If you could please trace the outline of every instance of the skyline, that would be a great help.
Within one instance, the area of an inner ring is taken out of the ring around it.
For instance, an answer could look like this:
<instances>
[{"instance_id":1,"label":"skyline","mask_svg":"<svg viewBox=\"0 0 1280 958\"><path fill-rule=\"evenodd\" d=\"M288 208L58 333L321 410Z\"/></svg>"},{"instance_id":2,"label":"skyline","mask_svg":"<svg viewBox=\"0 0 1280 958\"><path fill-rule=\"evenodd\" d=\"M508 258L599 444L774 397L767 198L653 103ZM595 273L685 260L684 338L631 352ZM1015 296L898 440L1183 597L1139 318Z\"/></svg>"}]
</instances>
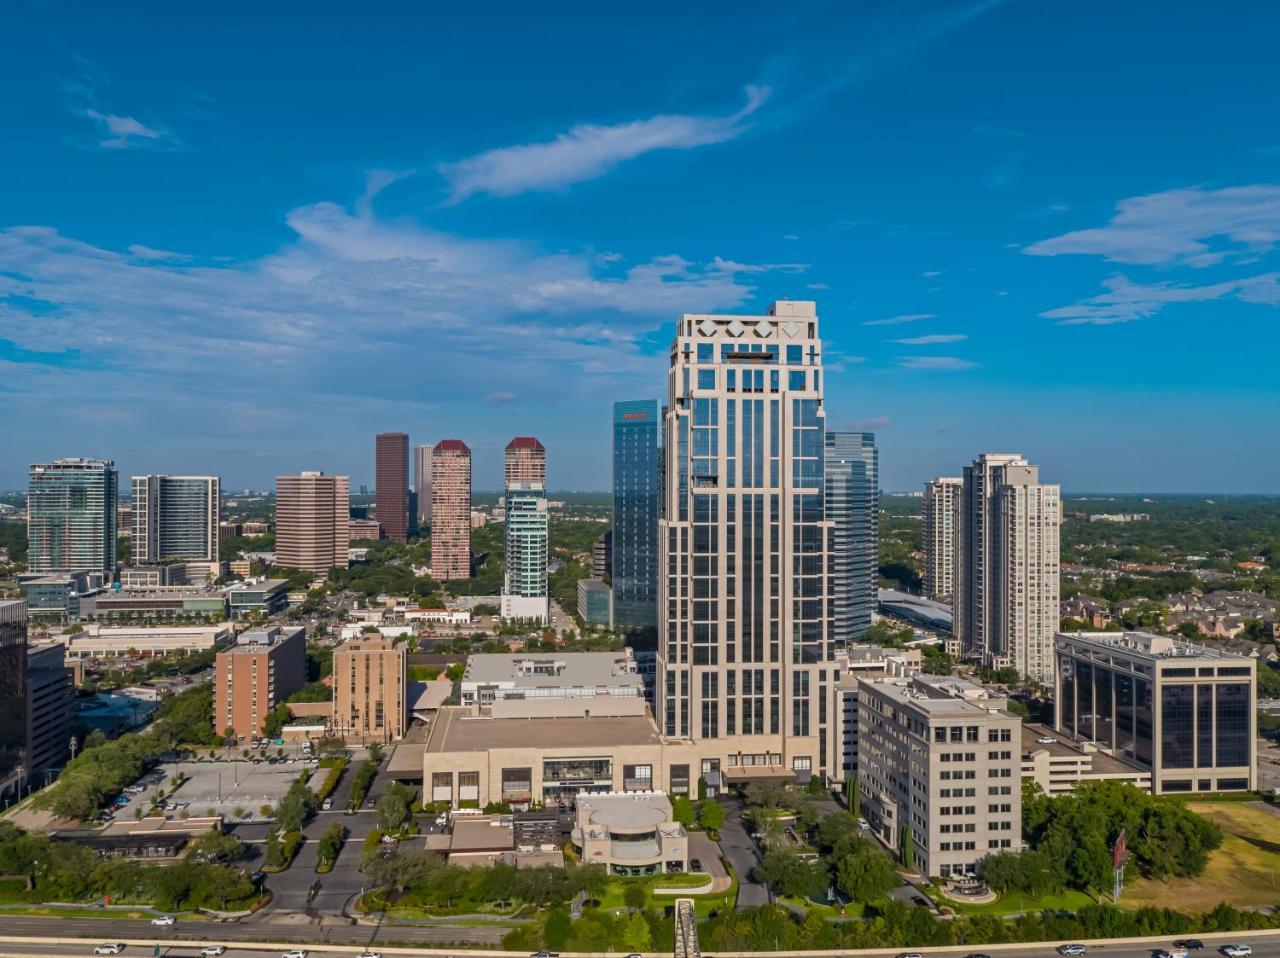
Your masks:
<instances>
[{"instance_id":1,"label":"skyline","mask_svg":"<svg viewBox=\"0 0 1280 958\"><path fill-rule=\"evenodd\" d=\"M1256 108L1280 94L1269 47L1280 10L1254 10L1247 34L1228 10L1164 4L1080 5L1066 24L1027 3L935 1L846 11L808 3L746 19L659 5L646 20L676 27L653 35L616 12L502 10L506 31L467 10L358 19L335 8L305 20L268 19L234 3L214 22L148 16L148 4L121 18L87 4L22 4L12 21L15 49L0 71L28 96L0 103L10 141L0 171L23 188L0 192L0 412L10 453L0 465L0 488L23 489L28 464L70 455L113 459L122 474L218 474L228 489L271 488L276 475L318 469L373 487L374 433L404 430L412 445L458 436L474 450L476 490L500 489L503 447L513 435L537 435L548 448L549 489L608 490L612 402L663 397L668 348L680 313L762 313L772 299L816 299L823 326L830 427L876 433L884 489L913 490L988 451L1020 450L1066 491L1214 494L1277 492L1276 308L1280 306L1280 130ZM1199 437L1213 437L1213 455L1187 455Z\"/></svg>"}]
</instances>

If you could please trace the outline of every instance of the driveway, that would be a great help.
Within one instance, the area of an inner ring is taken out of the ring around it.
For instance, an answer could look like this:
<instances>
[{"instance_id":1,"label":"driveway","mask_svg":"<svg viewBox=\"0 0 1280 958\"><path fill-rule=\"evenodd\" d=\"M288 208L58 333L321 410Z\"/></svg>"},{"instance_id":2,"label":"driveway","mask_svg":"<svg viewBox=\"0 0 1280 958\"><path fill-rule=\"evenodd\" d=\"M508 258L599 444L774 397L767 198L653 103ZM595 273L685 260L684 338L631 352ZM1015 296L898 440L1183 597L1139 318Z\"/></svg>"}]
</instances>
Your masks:
<instances>
[{"instance_id":1,"label":"driveway","mask_svg":"<svg viewBox=\"0 0 1280 958\"><path fill-rule=\"evenodd\" d=\"M705 832L689 832L689 858L699 860L705 873L713 879L713 891L720 892L727 890L731 885L732 881L721 859L722 849L708 837Z\"/></svg>"},{"instance_id":2,"label":"driveway","mask_svg":"<svg viewBox=\"0 0 1280 958\"><path fill-rule=\"evenodd\" d=\"M739 888L736 907L740 909L769 903L769 893L766 886L753 880L750 876L753 869L760 859L755 845L746 832L741 819L742 803L735 799L720 799L726 810L726 821L720 832L720 849L736 872L739 880Z\"/></svg>"}]
</instances>

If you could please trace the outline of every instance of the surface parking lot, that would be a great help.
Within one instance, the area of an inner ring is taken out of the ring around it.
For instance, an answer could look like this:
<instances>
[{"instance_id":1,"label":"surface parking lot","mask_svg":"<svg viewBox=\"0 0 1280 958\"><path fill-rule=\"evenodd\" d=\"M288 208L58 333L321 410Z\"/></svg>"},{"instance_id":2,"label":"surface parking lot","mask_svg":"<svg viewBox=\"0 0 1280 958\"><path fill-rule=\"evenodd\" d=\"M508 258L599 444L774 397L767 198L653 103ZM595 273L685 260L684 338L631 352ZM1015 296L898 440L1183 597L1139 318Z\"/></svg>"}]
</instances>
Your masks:
<instances>
[{"instance_id":1,"label":"surface parking lot","mask_svg":"<svg viewBox=\"0 0 1280 958\"><path fill-rule=\"evenodd\" d=\"M192 818L213 814L222 815L228 823L270 820L262 815L262 807L269 806L273 810L293 782L309 767L300 763L271 765L264 761L256 765L248 761L171 762L151 772L140 784L147 785L147 792L131 797L130 807L124 813L131 815L133 806L145 807L157 788L165 788L167 801L186 803L184 808L165 810L166 817L177 818L184 812ZM170 780L182 773L189 778L170 796Z\"/></svg>"}]
</instances>

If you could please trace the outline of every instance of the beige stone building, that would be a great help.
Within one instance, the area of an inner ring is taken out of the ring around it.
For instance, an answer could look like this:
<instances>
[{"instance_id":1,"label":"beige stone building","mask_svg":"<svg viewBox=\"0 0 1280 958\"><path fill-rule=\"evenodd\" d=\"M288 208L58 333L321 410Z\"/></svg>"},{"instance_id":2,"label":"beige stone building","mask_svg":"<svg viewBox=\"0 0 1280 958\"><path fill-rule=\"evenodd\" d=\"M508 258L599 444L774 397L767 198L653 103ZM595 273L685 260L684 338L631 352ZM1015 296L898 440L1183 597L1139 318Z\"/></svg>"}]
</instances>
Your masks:
<instances>
[{"instance_id":1,"label":"beige stone building","mask_svg":"<svg viewBox=\"0 0 1280 958\"><path fill-rule=\"evenodd\" d=\"M266 717L280 703L304 684L306 664L305 628L299 627L273 627L246 631L239 636L235 644L216 656L215 671L214 728L219 735L229 728L241 739L262 734Z\"/></svg>"},{"instance_id":2,"label":"beige stone building","mask_svg":"<svg viewBox=\"0 0 1280 958\"><path fill-rule=\"evenodd\" d=\"M332 733L353 743L386 742L398 740L403 736L409 721L407 702L407 644L383 637L362 636L348 640L335 648L333 658L333 706L331 726Z\"/></svg>"},{"instance_id":3,"label":"beige stone building","mask_svg":"<svg viewBox=\"0 0 1280 958\"><path fill-rule=\"evenodd\" d=\"M584 864L603 864L612 875L635 876L684 872L688 870L689 850L688 834L682 826L672 819L672 803L662 791L649 792L601 793L580 796L577 801L571 839Z\"/></svg>"},{"instance_id":4,"label":"beige stone building","mask_svg":"<svg viewBox=\"0 0 1280 958\"><path fill-rule=\"evenodd\" d=\"M960 507L963 479L959 477L939 477L925 484L923 503L923 535L924 557L923 584L924 594L930 599L941 602L952 602L956 581L956 557L960 520Z\"/></svg>"},{"instance_id":5,"label":"beige stone building","mask_svg":"<svg viewBox=\"0 0 1280 958\"><path fill-rule=\"evenodd\" d=\"M304 472L298 475L278 476L276 480L276 564L285 567L303 569L325 575L334 566L346 568L348 560L350 501L348 476L327 476L320 472Z\"/></svg>"}]
</instances>

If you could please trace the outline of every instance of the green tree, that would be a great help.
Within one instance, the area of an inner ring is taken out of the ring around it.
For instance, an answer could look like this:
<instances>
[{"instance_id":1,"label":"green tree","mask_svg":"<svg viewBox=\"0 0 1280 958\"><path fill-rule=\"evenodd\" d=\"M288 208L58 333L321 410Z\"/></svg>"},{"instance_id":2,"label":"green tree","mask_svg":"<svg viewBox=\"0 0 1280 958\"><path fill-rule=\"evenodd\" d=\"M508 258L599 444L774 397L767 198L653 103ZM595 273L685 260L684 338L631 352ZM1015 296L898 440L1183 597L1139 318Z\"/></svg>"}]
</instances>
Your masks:
<instances>
[{"instance_id":1,"label":"green tree","mask_svg":"<svg viewBox=\"0 0 1280 958\"><path fill-rule=\"evenodd\" d=\"M704 829L711 831L718 831L725 824L726 814L722 805L714 799L703 799L697 804L698 824Z\"/></svg>"},{"instance_id":2,"label":"green tree","mask_svg":"<svg viewBox=\"0 0 1280 958\"><path fill-rule=\"evenodd\" d=\"M410 820L414 791L402 783L392 781L377 803L377 810L379 826L384 832L397 833Z\"/></svg>"},{"instance_id":3,"label":"green tree","mask_svg":"<svg viewBox=\"0 0 1280 958\"><path fill-rule=\"evenodd\" d=\"M648 922L642 913L637 913L632 915L626 926L622 936L622 944L631 951L638 952L649 951L652 945L652 938Z\"/></svg>"},{"instance_id":4,"label":"green tree","mask_svg":"<svg viewBox=\"0 0 1280 958\"><path fill-rule=\"evenodd\" d=\"M245 846L238 838L215 831L211 831L190 842L187 859L191 861L226 864L240 860L244 856Z\"/></svg>"},{"instance_id":5,"label":"green tree","mask_svg":"<svg viewBox=\"0 0 1280 958\"><path fill-rule=\"evenodd\" d=\"M775 849L767 852L754 871L756 878L770 887L778 895L803 899L820 897L826 890L828 877L825 867L819 862L802 858L791 849Z\"/></svg>"},{"instance_id":6,"label":"green tree","mask_svg":"<svg viewBox=\"0 0 1280 958\"><path fill-rule=\"evenodd\" d=\"M549 910L544 925L543 936L548 949L559 950L567 947L572 929L572 921L568 908L557 907Z\"/></svg>"},{"instance_id":7,"label":"green tree","mask_svg":"<svg viewBox=\"0 0 1280 958\"><path fill-rule=\"evenodd\" d=\"M345 841L346 833L345 827L339 823L335 822L324 832L318 842L317 849L318 856L321 861L335 862Z\"/></svg>"},{"instance_id":8,"label":"green tree","mask_svg":"<svg viewBox=\"0 0 1280 958\"><path fill-rule=\"evenodd\" d=\"M901 852L901 860L904 867L909 871L914 871L914 841L910 827L903 825L901 832L901 838L900 842Z\"/></svg>"},{"instance_id":9,"label":"green tree","mask_svg":"<svg viewBox=\"0 0 1280 958\"><path fill-rule=\"evenodd\" d=\"M868 903L882 899L891 890L900 884L900 879L890 859L873 843L861 838L844 839L838 847L839 853L835 860L835 874L837 887L854 901Z\"/></svg>"},{"instance_id":10,"label":"green tree","mask_svg":"<svg viewBox=\"0 0 1280 958\"><path fill-rule=\"evenodd\" d=\"M279 738L285 725L292 719L292 713L286 703L280 701L272 710L263 721L264 734L270 738Z\"/></svg>"},{"instance_id":11,"label":"green tree","mask_svg":"<svg viewBox=\"0 0 1280 958\"><path fill-rule=\"evenodd\" d=\"M625 884L623 892L624 904L630 909L634 911L643 911L646 901L646 895L644 886L638 882L629 882Z\"/></svg>"},{"instance_id":12,"label":"green tree","mask_svg":"<svg viewBox=\"0 0 1280 958\"><path fill-rule=\"evenodd\" d=\"M677 796L672 803L672 815L674 820L687 828L693 824L696 818L696 810L691 800L686 796Z\"/></svg>"}]
</instances>

